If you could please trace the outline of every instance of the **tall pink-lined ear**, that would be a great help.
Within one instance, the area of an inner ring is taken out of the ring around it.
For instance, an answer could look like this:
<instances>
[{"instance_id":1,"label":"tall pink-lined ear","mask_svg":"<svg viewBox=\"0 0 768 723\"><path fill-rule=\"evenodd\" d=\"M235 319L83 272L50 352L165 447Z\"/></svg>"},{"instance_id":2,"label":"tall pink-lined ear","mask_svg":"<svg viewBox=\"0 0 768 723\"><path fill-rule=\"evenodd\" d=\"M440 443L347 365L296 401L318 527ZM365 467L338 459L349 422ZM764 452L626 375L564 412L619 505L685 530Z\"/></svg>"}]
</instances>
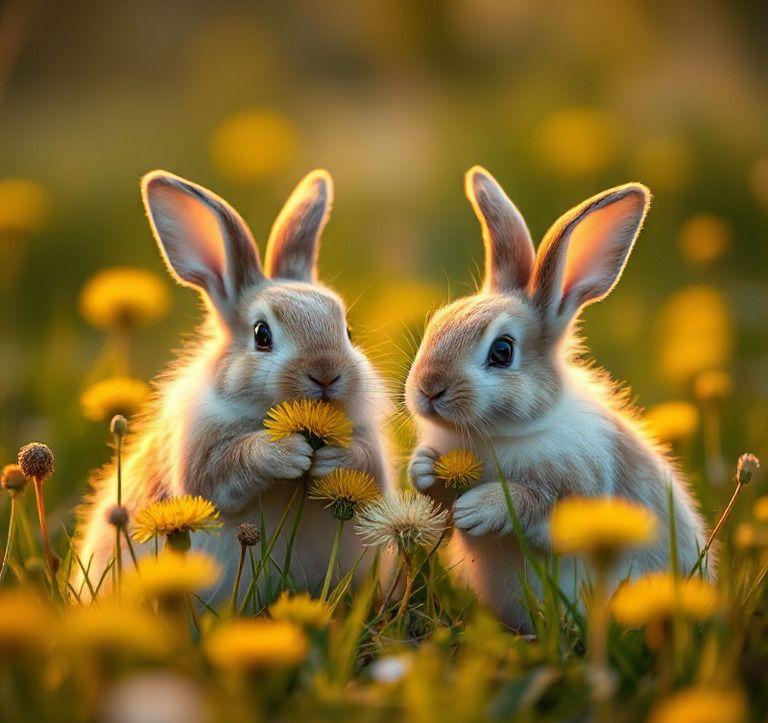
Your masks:
<instances>
[{"instance_id":1,"label":"tall pink-lined ear","mask_svg":"<svg viewBox=\"0 0 768 723\"><path fill-rule=\"evenodd\" d=\"M317 264L320 236L329 218L333 195L333 185L331 177L325 170L318 169L309 173L296 187L284 205L272 228L265 256L265 271L269 278L280 278L310 282L317 279Z\"/></svg>"},{"instance_id":2,"label":"tall pink-lined ear","mask_svg":"<svg viewBox=\"0 0 768 723\"><path fill-rule=\"evenodd\" d=\"M181 283L193 287L202 292L225 318L231 315L243 288L263 280L258 252L249 229L237 212L222 199L207 189L164 171L154 171L143 176L141 184L142 198L159 248L171 274Z\"/></svg>"},{"instance_id":3,"label":"tall pink-lined ear","mask_svg":"<svg viewBox=\"0 0 768 723\"><path fill-rule=\"evenodd\" d=\"M600 193L567 212L548 231L538 253L531 283L532 298L552 327L564 329L583 306L599 301L609 293L619 280L650 205L650 192L643 184L629 183Z\"/></svg>"},{"instance_id":4,"label":"tall pink-lined ear","mask_svg":"<svg viewBox=\"0 0 768 723\"><path fill-rule=\"evenodd\" d=\"M533 268L535 253L529 230L521 214L490 173L479 166L474 166L465 174L465 193L480 223L485 247L485 272L483 290L487 292L503 293L526 287Z\"/></svg>"}]
</instances>

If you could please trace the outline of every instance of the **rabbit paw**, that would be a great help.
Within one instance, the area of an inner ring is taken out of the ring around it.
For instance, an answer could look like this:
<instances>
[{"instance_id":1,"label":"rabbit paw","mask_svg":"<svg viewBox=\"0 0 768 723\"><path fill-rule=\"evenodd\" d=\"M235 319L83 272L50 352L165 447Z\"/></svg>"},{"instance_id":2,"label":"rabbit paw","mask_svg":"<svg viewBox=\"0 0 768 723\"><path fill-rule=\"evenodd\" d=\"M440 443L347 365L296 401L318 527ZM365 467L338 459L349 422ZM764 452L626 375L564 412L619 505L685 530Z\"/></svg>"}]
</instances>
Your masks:
<instances>
[{"instance_id":1,"label":"rabbit paw","mask_svg":"<svg viewBox=\"0 0 768 723\"><path fill-rule=\"evenodd\" d=\"M314 478L320 478L330 473L337 468L351 467L351 455L349 450L335 446L325 446L315 451L310 470L310 476Z\"/></svg>"},{"instance_id":2,"label":"rabbit paw","mask_svg":"<svg viewBox=\"0 0 768 723\"><path fill-rule=\"evenodd\" d=\"M479 536L493 533L505 535L513 531L503 490L500 483L484 483L468 491L456 500L453 509L453 521L455 526L473 536Z\"/></svg>"},{"instance_id":3,"label":"rabbit paw","mask_svg":"<svg viewBox=\"0 0 768 723\"><path fill-rule=\"evenodd\" d=\"M408 474L412 484L415 488L422 491L427 489L433 485L436 481L434 470L434 466L440 453L429 447L424 446L417 449L410 460Z\"/></svg>"},{"instance_id":4,"label":"rabbit paw","mask_svg":"<svg viewBox=\"0 0 768 723\"><path fill-rule=\"evenodd\" d=\"M264 439L259 439L259 457L257 461L258 468L264 477L271 479L297 479L311 468L313 451L311 446L301 434L293 434L278 441L271 441L265 432L258 432L257 435L264 435Z\"/></svg>"}]
</instances>

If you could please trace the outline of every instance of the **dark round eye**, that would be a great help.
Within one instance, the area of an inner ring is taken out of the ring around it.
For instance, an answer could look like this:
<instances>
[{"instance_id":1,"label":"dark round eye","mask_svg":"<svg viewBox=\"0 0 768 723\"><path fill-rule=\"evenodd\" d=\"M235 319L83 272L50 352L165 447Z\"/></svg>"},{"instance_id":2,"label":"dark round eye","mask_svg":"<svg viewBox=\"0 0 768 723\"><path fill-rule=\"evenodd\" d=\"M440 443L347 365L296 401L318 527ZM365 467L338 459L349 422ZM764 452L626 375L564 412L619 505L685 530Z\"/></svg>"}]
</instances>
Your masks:
<instances>
[{"instance_id":1,"label":"dark round eye","mask_svg":"<svg viewBox=\"0 0 768 723\"><path fill-rule=\"evenodd\" d=\"M268 324L264 321L260 321L255 324L253 329L254 335L255 348L260 351L272 351L272 334Z\"/></svg>"},{"instance_id":2,"label":"dark round eye","mask_svg":"<svg viewBox=\"0 0 768 723\"><path fill-rule=\"evenodd\" d=\"M488 360L489 365L495 367L509 367L513 360L514 354L514 342L512 338L508 336L502 336L493 341L490 348Z\"/></svg>"}]
</instances>

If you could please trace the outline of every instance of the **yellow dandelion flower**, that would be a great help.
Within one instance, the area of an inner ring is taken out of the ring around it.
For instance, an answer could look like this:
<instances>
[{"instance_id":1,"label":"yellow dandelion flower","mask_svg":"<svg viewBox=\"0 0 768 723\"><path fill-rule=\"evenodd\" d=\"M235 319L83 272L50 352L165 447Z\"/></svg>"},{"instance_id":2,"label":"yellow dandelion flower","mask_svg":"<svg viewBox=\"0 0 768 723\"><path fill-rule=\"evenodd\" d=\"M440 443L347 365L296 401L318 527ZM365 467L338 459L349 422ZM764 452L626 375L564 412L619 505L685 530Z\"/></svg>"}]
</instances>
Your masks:
<instances>
[{"instance_id":1,"label":"yellow dandelion flower","mask_svg":"<svg viewBox=\"0 0 768 723\"><path fill-rule=\"evenodd\" d=\"M731 241L731 232L727 223L717 216L710 214L699 214L688 219L682 227L679 237L679 246L683 257L692 262L700 264L706 264L714 261L723 255Z\"/></svg>"},{"instance_id":2,"label":"yellow dandelion flower","mask_svg":"<svg viewBox=\"0 0 768 723\"><path fill-rule=\"evenodd\" d=\"M645 417L645 423L654 436L663 441L672 443L681 442L689 438L695 431L699 423L699 413L694 405L683 401L672 401L659 404L649 409Z\"/></svg>"},{"instance_id":3,"label":"yellow dandelion flower","mask_svg":"<svg viewBox=\"0 0 768 723\"><path fill-rule=\"evenodd\" d=\"M764 496L755 501L753 511L754 517L759 521L764 522L768 522L768 496Z\"/></svg>"},{"instance_id":4,"label":"yellow dandelion flower","mask_svg":"<svg viewBox=\"0 0 768 723\"><path fill-rule=\"evenodd\" d=\"M18 654L43 652L49 643L54 629L54 619L51 611L42 600L30 592L17 588L12 588L0 592L0 659L11 659Z\"/></svg>"},{"instance_id":5,"label":"yellow dandelion flower","mask_svg":"<svg viewBox=\"0 0 768 723\"><path fill-rule=\"evenodd\" d=\"M127 377L112 377L96 383L87 389L81 396L81 406L83 414L89 421L102 421L113 417L118 414L128 417L135 415L147 401L150 394L150 390L147 384L140 380Z\"/></svg>"},{"instance_id":6,"label":"yellow dandelion flower","mask_svg":"<svg viewBox=\"0 0 768 723\"><path fill-rule=\"evenodd\" d=\"M430 498L410 490L398 494L389 494L368 505L359 512L356 530L368 546L384 546L407 555L413 554L417 547L435 547L447 526L448 510L440 510Z\"/></svg>"},{"instance_id":7,"label":"yellow dandelion flower","mask_svg":"<svg viewBox=\"0 0 768 723\"><path fill-rule=\"evenodd\" d=\"M713 403L720 402L728 398L731 394L733 386L731 375L723 371L712 370L712 371L703 372L697 376L694 382L694 393L697 399L704 403Z\"/></svg>"},{"instance_id":8,"label":"yellow dandelion flower","mask_svg":"<svg viewBox=\"0 0 768 723\"><path fill-rule=\"evenodd\" d=\"M158 501L150 504L138 511L133 520L132 538L139 543L145 543L158 535L169 536L200 531L209 532L220 527L219 512L209 500L199 496L180 496Z\"/></svg>"},{"instance_id":9,"label":"yellow dandelion flower","mask_svg":"<svg viewBox=\"0 0 768 723\"><path fill-rule=\"evenodd\" d=\"M309 649L307 637L298 625L288 621L257 618L233 620L216 627L206 638L203 643L205 653L210 662L217 668L234 671L255 671L272 668L282 668L298 665L306 659Z\"/></svg>"},{"instance_id":10,"label":"yellow dandelion flower","mask_svg":"<svg viewBox=\"0 0 768 723\"><path fill-rule=\"evenodd\" d=\"M289 117L271 109L251 108L240 112L226 119L216 130L212 139L210 151L213 162L222 174L234 180L243 181L260 180L291 165L296 158L300 143L299 132Z\"/></svg>"},{"instance_id":11,"label":"yellow dandelion flower","mask_svg":"<svg viewBox=\"0 0 768 723\"><path fill-rule=\"evenodd\" d=\"M119 603L113 599L106 602L68 608L62 629L65 644L73 650L86 651L100 655L133 655L152 658L161 658L168 650L166 632L157 617L146 608L125 603Z\"/></svg>"},{"instance_id":12,"label":"yellow dandelion flower","mask_svg":"<svg viewBox=\"0 0 768 723\"><path fill-rule=\"evenodd\" d=\"M747 718L747 704L743 694L736 690L723 690L707 686L682 690L663 700L654 707L648 719L648 723L743 723Z\"/></svg>"},{"instance_id":13,"label":"yellow dandelion flower","mask_svg":"<svg viewBox=\"0 0 768 723\"><path fill-rule=\"evenodd\" d=\"M453 450L438 458L434 467L436 477L444 481L446 487L461 492L465 491L480 479L483 469L482 464L475 454L467 450Z\"/></svg>"},{"instance_id":14,"label":"yellow dandelion flower","mask_svg":"<svg viewBox=\"0 0 768 723\"><path fill-rule=\"evenodd\" d=\"M361 471L343 468L338 468L323 477L314 481L310 487L308 495L311 499L327 501L332 510L333 516L340 520L348 520L352 518L358 506L372 502L380 496L379 489L375 479L370 475Z\"/></svg>"},{"instance_id":15,"label":"yellow dandelion flower","mask_svg":"<svg viewBox=\"0 0 768 723\"><path fill-rule=\"evenodd\" d=\"M716 288L702 285L683 288L673 294L665 301L658 318L656 332L660 340L660 366L667 379L676 384L687 383L698 374L709 370L727 367L733 347L733 330L727 303L722 292Z\"/></svg>"},{"instance_id":16,"label":"yellow dandelion flower","mask_svg":"<svg viewBox=\"0 0 768 723\"><path fill-rule=\"evenodd\" d=\"M699 578L674 578L670 572L656 572L647 574L636 580L625 583L616 592L610 605L613 615L618 622L628 627L635 627L671 619L678 612L692 619L704 620L713 616L718 609L718 599L716 589L708 582Z\"/></svg>"},{"instance_id":17,"label":"yellow dandelion flower","mask_svg":"<svg viewBox=\"0 0 768 723\"><path fill-rule=\"evenodd\" d=\"M614 555L629 547L647 545L655 539L656 521L654 515L646 508L620 498L592 498L568 497L557 503L550 519L550 530L553 547L561 554L586 554L601 557Z\"/></svg>"},{"instance_id":18,"label":"yellow dandelion flower","mask_svg":"<svg viewBox=\"0 0 768 723\"><path fill-rule=\"evenodd\" d=\"M198 551L191 551L183 555L167 550L160 553L157 557L147 556L140 561L139 569L133 568L125 574L124 589L130 595L145 599L171 599L204 590L214 585L220 577L221 569L217 561L208 555Z\"/></svg>"},{"instance_id":19,"label":"yellow dandelion flower","mask_svg":"<svg viewBox=\"0 0 768 723\"><path fill-rule=\"evenodd\" d=\"M768 529L748 522L742 522L736 528L734 535L734 542L737 547L747 550L752 549L764 549L768 548Z\"/></svg>"},{"instance_id":20,"label":"yellow dandelion flower","mask_svg":"<svg viewBox=\"0 0 768 723\"><path fill-rule=\"evenodd\" d=\"M8 235L36 232L44 225L48 212L48 199L46 190L37 182L23 178L2 178L0 182L0 235Z\"/></svg>"},{"instance_id":21,"label":"yellow dandelion flower","mask_svg":"<svg viewBox=\"0 0 768 723\"><path fill-rule=\"evenodd\" d=\"M598 172L608 167L614 162L620 142L621 131L617 119L605 112L598 109L585 107L575 107L559 111L545 118L534 134L533 144L541 161L554 172L565 177L587 176Z\"/></svg>"},{"instance_id":22,"label":"yellow dandelion flower","mask_svg":"<svg viewBox=\"0 0 768 723\"><path fill-rule=\"evenodd\" d=\"M125 329L146 326L162 318L167 312L170 306L170 296L166 285L155 273L139 268L117 267L103 270L93 275L83 286L79 300L80 313L88 323L99 329Z\"/></svg>"},{"instance_id":23,"label":"yellow dandelion flower","mask_svg":"<svg viewBox=\"0 0 768 723\"><path fill-rule=\"evenodd\" d=\"M264 423L271 439L275 442L297 432L306 435L310 443L316 448L325 444L348 448L352 437L353 425L344 412L324 401L299 399L283 402L270 410Z\"/></svg>"},{"instance_id":24,"label":"yellow dandelion flower","mask_svg":"<svg viewBox=\"0 0 768 723\"><path fill-rule=\"evenodd\" d=\"M326 627L330 622L330 610L328 606L323 600L313 599L307 593L291 594L286 590L276 602L269 607L270 616L274 620L288 622L305 628L318 629Z\"/></svg>"}]
</instances>

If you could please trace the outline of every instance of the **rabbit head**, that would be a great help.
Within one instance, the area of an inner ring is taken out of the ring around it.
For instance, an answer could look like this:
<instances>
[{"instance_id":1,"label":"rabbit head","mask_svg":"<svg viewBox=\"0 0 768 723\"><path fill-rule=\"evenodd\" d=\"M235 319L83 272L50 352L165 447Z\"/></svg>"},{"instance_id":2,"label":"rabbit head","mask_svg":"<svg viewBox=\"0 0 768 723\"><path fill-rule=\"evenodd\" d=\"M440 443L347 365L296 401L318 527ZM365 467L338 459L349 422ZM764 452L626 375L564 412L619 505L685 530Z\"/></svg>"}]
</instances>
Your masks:
<instances>
[{"instance_id":1,"label":"rabbit head","mask_svg":"<svg viewBox=\"0 0 768 723\"><path fill-rule=\"evenodd\" d=\"M439 310L430 320L406 382L406 399L411 412L423 419L468 433L477 432L484 436L534 425L558 403L565 380L567 339L573 323L582 308L605 297L618 282L648 208L650 193L642 184L631 183L599 193L566 213L550 228L536 253L523 217L492 176L482 168L474 167L465 176L465 192L480 222L485 248L485 271L482 289L475 295L460 299Z\"/></svg>"},{"instance_id":2,"label":"rabbit head","mask_svg":"<svg viewBox=\"0 0 768 723\"><path fill-rule=\"evenodd\" d=\"M230 205L210 191L167 172L154 171L142 179L142 196L158 246L172 276L179 282L200 292L210 312L211 336L218 342L212 365L213 386L220 398L255 409L291 398L307 398L349 402L366 386L367 360L349 339L344 302L332 291L317 281L317 259L320 235L328 219L332 198L332 180L326 172L318 169L305 177L292 193L273 226L262 267L257 247L245 222Z\"/></svg>"}]
</instances>

